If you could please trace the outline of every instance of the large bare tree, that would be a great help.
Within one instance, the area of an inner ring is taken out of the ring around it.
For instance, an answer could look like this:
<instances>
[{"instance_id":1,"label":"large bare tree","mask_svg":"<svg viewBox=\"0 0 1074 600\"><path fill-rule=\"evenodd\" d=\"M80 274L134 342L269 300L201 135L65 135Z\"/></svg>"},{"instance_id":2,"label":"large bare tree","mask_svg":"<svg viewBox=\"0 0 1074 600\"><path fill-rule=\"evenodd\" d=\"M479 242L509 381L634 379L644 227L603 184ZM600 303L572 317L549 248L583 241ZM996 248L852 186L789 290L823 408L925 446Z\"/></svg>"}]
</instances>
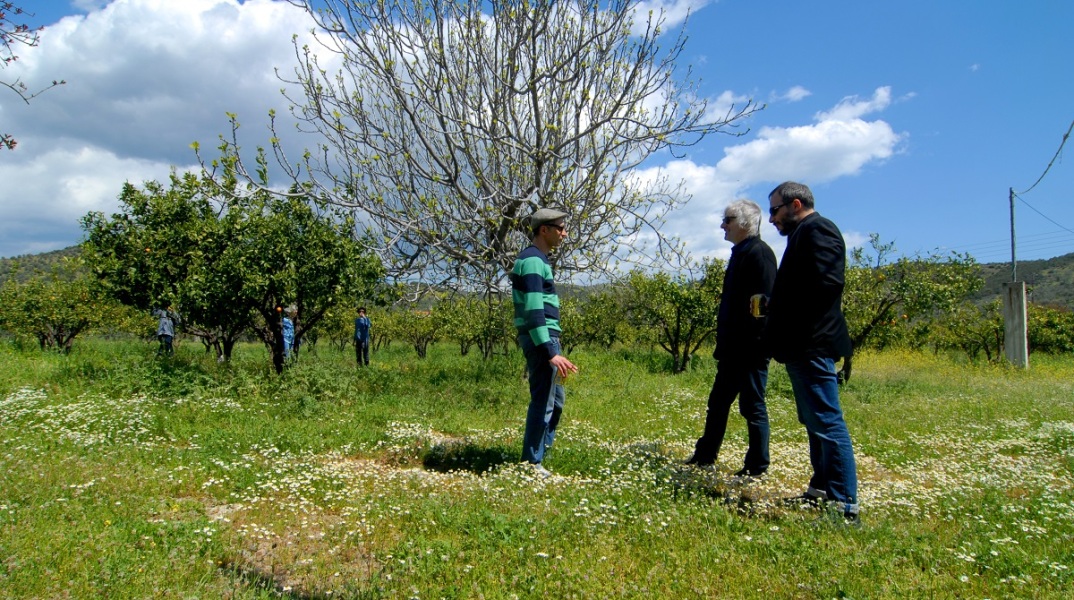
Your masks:
<instances>
[{"instance_id":1,"label":"large bare tree","mask_svg":"<svg viewBox=\"0 0 1074 600\"><path fill-rule=\"evenodd\" d=\"M313 43L296 43L297 66L293 77L280 75L302 93L288 95L301 129L320 134L320 143L297 160L288 157L274 133L272 150L291 179L310 180L335 202L352 207L369 229L391 271L412 281L487 291L499 290L526 236L520 223L538 204L559 207L570 213L568 240L559 252L558 269L596 273L622 260L633 262L676 254L676 243L660 230L665 214L683 200L680 181L642 181L633 171L656 153L678 154L712 132L734 132L736 123L758 108L750 101L713 113L696 90L689 68L677 64L686 39L682 28L666 33L664 12L640 12L637 0L411 0L319 0L312 2L289 1L306 10L316 24ZM222 145L226 152L239 153L234 121L231 138Z\"/></svg>"}]
</instances>

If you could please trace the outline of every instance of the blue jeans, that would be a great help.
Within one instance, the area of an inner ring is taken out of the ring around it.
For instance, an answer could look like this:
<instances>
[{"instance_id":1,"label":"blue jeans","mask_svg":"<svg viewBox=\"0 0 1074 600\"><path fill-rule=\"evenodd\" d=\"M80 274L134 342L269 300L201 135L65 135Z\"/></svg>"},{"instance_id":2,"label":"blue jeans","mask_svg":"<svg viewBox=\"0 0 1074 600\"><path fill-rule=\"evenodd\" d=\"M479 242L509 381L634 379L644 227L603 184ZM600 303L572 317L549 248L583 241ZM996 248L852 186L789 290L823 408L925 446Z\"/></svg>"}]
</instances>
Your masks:
<instances>
[{"instance_id":1,"label":"blue jeans","mask_svg":"<svg viewBox=\"0 0 1074 600\"><path fill-rule=\"evenodd\" d=\"M752 360L724 359L718 361L716 375L709 395L705 425L703 436L696 442L694 457L703 463L713 462L717 459L725 435L730 409L737 395L739 402L739 412L747 421L748 448L744 461L744 467L750 475L762 474L768 469L770 461L769 450L770 427L765 402L765 393L769 360L761 358Z\"/></svg>"},{"instance_id":2,"label":"blue jeans","mask_svg":"<svg viewBox=\"0 0 1074 600\"><path fill-rule=\"evenodd\" d=\"M542 462L546 452L552 445L563 408L565 399L564 389L557 381L557 371L536 347L528 335L520 335L518 340L526 359L531 401L527 413L522 454L522 461L538 464ZM552 338L552 344L555 351L560 353L560 343L558 338Z\"/></svg>"},{"instance_id":3,"label":"blue jeans","mask_svg":"<svg viewBox=\"0 0 1074 600\"><path fill-rule=\"evenodd\" d=\"M806 358L787 362L786 367L794 393L799 422L806 427L809 444L809 455L814 473L809 485L817 490L825 491L829 499L843 504L846 512L857 512L858 506L856 467L850 435L839 403L837 378L833 358Z\"/></svg>"}]
</instances>

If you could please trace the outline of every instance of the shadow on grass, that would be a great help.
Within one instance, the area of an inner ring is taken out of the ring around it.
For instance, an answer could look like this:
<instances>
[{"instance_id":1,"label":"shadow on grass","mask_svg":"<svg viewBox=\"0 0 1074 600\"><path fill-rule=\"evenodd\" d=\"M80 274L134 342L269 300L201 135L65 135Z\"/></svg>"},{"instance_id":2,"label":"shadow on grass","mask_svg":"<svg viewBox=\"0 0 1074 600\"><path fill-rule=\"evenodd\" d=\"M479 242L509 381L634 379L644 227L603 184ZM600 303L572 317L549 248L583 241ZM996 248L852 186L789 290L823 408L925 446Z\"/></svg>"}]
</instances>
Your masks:
<instances>
[{"instance_id":1,"label":"shadow on grass","mask_svg":"<svg viewBox=\"0 0 1074 600\"><path fill-rule=\"evenodd\" d=\"M661 443L648 442L629 445L624 449L632 462L656 474L657 480L655 484L669 488L673 496L685 500L701 497L714 499L727 507L747 516L760 516L761 512L757 507L767 499L747 480L741 480L713 467L701 467L686 465L670 457L666 447Z\"/></svg>"},{"instance_id":2,"label":"shadow on grass","mask_svg":"<svg viewBox=\"0 0 1074 600\"><path fill-rule=\"evenodd\" d=\"M452 440L439 443L432 446L421 456L423 468L439 472L458 471L468 471L478 474L484 474L507 462L517 462L516 452L503 446L494 446L488 447L479 445L467 440Z\"/></svg>"},{"instance_id":3,"label":"shadow on grass","mask_svg":"<svg viewBox=\"0 0 1074 600\"><path fill-rule=\"evenodd\" d=\"M693 497L702 496L713 499L743 515L752 516L757 515L755 504L757 500L741 484L737 484L733 478L711 468L701 468L675 465L670 468L669 481L676 496Z\"/></svg>"},{"instance_id":4,"label":"shadow on grass","mask_svg":"<svg viewBox=\"0 0 1074 600\"><path fill-rule=\"evenodd\" d=\"M331 591L322 592L314 590L309 590L299 585L297 589L285 585L280 577L264 572L253 566L229 563L220 568L232 578L242 581L254 589L263 591L275 598L281 598L287 600L330 600L341 596ZM382 597L376 590L347 590L345 597L359 600L367 598L371 599Z\"/></svg>"}]
</instances>

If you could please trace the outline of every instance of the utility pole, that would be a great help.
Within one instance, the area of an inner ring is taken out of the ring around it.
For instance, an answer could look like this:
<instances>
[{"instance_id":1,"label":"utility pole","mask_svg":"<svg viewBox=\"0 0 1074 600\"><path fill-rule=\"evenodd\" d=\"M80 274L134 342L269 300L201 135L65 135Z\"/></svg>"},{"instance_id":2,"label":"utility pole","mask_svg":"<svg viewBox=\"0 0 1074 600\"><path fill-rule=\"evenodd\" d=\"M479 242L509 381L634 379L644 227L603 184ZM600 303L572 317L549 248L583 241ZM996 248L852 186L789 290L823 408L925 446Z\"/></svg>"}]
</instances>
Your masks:
<instances>
[{"instance_id":1,"label":"utility pole","mask_svg":"<svg viewBox=\"0 0 1074 600\"><path fill-rule=\"evenodd\" d=\"M1011 282L1003 284L1004 292L1003 306L1004 320L1004 347L1007 360L1013 365L1028 369L1027 320L1026 305L1026 283L1017 280L1016 248L1014 208L1015 194L1012 186L1009 191L1011 238ZM1025 194L1033 190L1049 171L1059 157L1065 144L1074 128L1073 121L1064 136L1058 150L1036 182L1021 194Z\"/></svg>"},{"instance_id":2,"label":"utility pole","mask_svg":"<svg viewBox=\"0 0 1074 600\"><path fill-rule=\"evenodd\" d=\"M1012 186L1009 190L1010 223L1011 241L1011 282L1017 281L1016 241L1015 226L1015 194Z\"/></svg>"},{"instance_id":3,"label":"utility pole","mask_svg":"<svg viewBox=\"0 0 1074 600\"><path fill-rule=\"evenodd\" d=\"M1003 284L1004 347L1005 356L1010 364L1028 370L1028 340L1025 283L1017 280L1017 275L1014 191L1012 186L1009 190L1011 240L1011 282Z\"/></svg>"}]
</instances>

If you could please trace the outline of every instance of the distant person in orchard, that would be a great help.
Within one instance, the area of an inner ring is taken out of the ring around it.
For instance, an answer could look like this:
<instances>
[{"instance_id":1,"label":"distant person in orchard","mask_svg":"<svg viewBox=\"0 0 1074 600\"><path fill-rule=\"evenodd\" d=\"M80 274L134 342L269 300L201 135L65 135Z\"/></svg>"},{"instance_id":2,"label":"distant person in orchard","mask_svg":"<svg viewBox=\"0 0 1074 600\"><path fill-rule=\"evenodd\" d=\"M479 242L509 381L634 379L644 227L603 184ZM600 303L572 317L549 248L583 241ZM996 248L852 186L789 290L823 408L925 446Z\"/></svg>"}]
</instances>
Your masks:
<instances>
[{"instance_id":1,"label":"distant person in orchard","mask_svg":"<svg viewBox=\"0 0 1074 600\"><path fill-rule=\"evenodd\" d=\"M703 436L696 441L694 453L685 463L701 466L713 465L717 460L725 434L731 406L738 396L740 414L745 418L747 425L748 447L742 469L734 474L739 477L756 477L764 474L770 465L769 442L770 431L765 396L769 360L761 346L761 335L766 319L764 312L772 289L777 267L774 252L760 237L761 207L750 200L740 200L730 204L725 210L721 226L725 239L733 244L724 275L716 328L716 346L713 355L717 362L717 371L709 395Z\"/></svg>"},{"instance_id":2,"label":"distant person in orchard","mask_svg":"<svg viewBox=\"0 0 1074 600\"><path fill-rule=\"evenodd\" d=\"M533 466L538 474L545 477L551 474L541 465L548 449L552 446L565 401L562 383L569 375L578 372L577 367L561 353L559 301L554 284L552 267L548 255L566 239L565 212L542 207L523 221L532 235L531 244L518 255L510 275L514 313L514 322L518 335L518 342L526 359L530 394L530 401L526 419L522 453L522 461Z\"/></svg>"},{"instance_id":3,"label":"distant person in orchard","mask_svg":"<svg viewBox=\"0 0 1074 600\"><path fill-rule=\"evenodd\" d=\"M366 310L363 306L358 309L358 315L354 322L354 341L357 365L360 367L369 365L370 361L370 341L371 321L366 315Z\"/></svg>"},{"instance_id":4,"label":"distant person in orchard","mask_svg":"<svg viewBox=\"0 0 1074 600\"><path fill-rule=\"evenodd\" d=\"M857 525L859 512L856 465L850 436L840 403L835 361L851 355L851 344L841 304L845 281L846 250L842 234L835 224L815 211L813 194L806 185L785 181L769 194L770 221L788 241L779 266L768 307L768 319L762 337L763 344L771 356L785 365L792 385L799 421L806 427L813 475L806 490L801 496L786 499L791 503L813 506L831 505L841 511L845 522Z\"/></svg>"},{"instance_id":5,"label":"distant person in orchard","mask_svg":"<svg viewBox=\"0 0 1074 600\"><path fill-rule=\"evenodd\" d=\"M291 312L290 317L295 330L293 340L291 357L292 361L297 362L302 341L302 337L298 335L298 326L300 323L300 318L297 307L293 306L290 309Z\"/></svg>"},{"instance_id":6,"label":"distant person in orchard","mask_svg":"<svg viewBox=\"0 0 1074 600\"><path fill-rule=\"evenodd\" d=\"M284 311L284 315L282 319L283 349L283 353L285 360L291 358L294 347L295 332L294 323L291 317L293 314L293 309L289 308Z\"/></svg>"},{"instance_id":7,"label":"distant person in orchard","mask_svg":"<svg viewBox=\"0 0 1074 600\"><path fill-rule=\"evenodd\" d=\"M157 336L159 343L157 355L171 356L174 354L173 341L175 334L175 329L180 320L178 315L170 306L166 309L157 309L152 312L152 315L158 318Z\"/></svg>"}]
</instances>

